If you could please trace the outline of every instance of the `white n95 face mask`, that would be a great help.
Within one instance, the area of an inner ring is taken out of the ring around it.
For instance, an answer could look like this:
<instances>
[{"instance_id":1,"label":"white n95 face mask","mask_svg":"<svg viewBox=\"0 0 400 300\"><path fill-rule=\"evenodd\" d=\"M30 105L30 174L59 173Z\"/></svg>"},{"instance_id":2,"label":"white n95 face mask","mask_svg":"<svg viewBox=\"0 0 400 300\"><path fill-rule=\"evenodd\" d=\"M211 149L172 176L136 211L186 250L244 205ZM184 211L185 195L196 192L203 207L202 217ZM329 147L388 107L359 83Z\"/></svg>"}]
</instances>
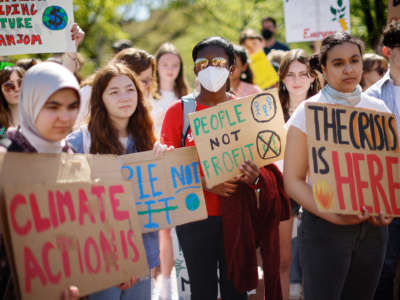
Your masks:
<instances>
[{"instance_id":1,"label":"white n95 face mask","mask_svg":"<svg viewBox=\"0 0 400 300\"><path fill-rule=\"evenodd\" d=\"M210 66L198 72L197 79L203 88L211 92L216 92L222 88L222 87L226 82L229 76L229 70L223 67L218 67Z\"/></svg>"}]
</instances>

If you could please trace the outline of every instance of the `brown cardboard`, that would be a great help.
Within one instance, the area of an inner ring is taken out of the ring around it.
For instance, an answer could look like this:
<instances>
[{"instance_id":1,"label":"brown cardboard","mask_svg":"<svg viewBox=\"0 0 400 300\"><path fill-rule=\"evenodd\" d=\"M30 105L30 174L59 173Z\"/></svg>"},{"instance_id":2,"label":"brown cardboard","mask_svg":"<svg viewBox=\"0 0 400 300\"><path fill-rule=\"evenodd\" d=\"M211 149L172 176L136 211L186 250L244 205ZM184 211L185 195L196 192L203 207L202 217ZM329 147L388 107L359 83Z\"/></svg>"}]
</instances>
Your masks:
<instances>
[{"instance_id":1,"label":"brown cardboard","mask_svg":"<svg viewBox=\"0 0 400 300\"><path fill-rule=\"evenodd\" d=\"M309 172L312 184L314 199L320 211L356 215L361 213L361 208L365 205L370 215L376 215L381 212L387 215L400 216L400 201L399 144L395 116L391 114L345 106L316 103L307 103L306 111ZM327 133L327 137L325 140L325 128Z\"/></svg>"},{"instance_id":2,"label":"brown cardboard","mask_svg":"<svg viewBox=\"0 0 400 300\"><path fill-rule=\"evenodd\" d=\"M391 21L395 20L399 20L400 18L400 1L398 0L388 0L388 17L387 15L388 25Z\"/></svg>"},{"instance_id":3,"label":"brown cardboard","mask_svg":"<svg viewBox=\"0 0 400 300\"><path fill-rule=\"evenodd\" d=\"M143 232L147 232L175 226L207 218L207 212L199 172L197 153L194 147L185 147L166 152L156 159L152 151L143 152L119 156L121 171L125 179L131 182L135 195L136 205L142 226Z\"/></svg>"},{"instance_id":4,"label":"brown cardboard","mask_svg":"<svg viewBox=\"0 0 400 300\"><path fill-rule=\"evenodd\" d=\"M95 183L68 183L24 185L8 185L4 186L9 229L13 248L13 253L22 299L43 299L44 295L46 299L60 299L63 290L70 285L77 285L82 296L128 281L134 275L144 278L148 273L145 251L143 245L135 206L131 204L132 190L129 184L118 181L99 181ZM73 207L59 205L62 199L70 199Z\"/></svg>"},{"instance_id":5,"label":"brown cardboard","mask_svg":"<svg viewBox=\"0 0 400 300\"><path fill-rule=\"evenodd\" d=\"M189 114L191 133L194 138L207 186L209 188L241 174L240 167L244 160L250 160L260 167L274 162L283 159L286 137L283 114L276 88L259 94L224 102L210 108Z\"/></svg>"}]
</instances>

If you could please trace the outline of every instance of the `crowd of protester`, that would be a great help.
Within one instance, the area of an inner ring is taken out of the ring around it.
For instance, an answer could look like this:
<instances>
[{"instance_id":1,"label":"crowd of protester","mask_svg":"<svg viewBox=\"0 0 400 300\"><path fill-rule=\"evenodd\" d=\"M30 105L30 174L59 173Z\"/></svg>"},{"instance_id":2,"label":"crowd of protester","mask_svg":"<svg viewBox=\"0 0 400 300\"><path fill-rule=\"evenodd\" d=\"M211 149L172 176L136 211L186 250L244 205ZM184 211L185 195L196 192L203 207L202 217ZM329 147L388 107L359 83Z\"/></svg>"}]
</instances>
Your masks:
<instances>
[{"instance_id":1,"label":"crowd of protester","mask_svg":"<svg viewBox=\"0 0 400 300\"><path fill-rule=\"evenodd\" d=\"M249 299L248 292L255 289L259 283L258 268L263 270L263 289L260 296L270 300L304 299L308 300L393 299L397 264L400 258L400 221L384 215L373 217L366 210L359 216L319 212L313 198L308 173L307 131L305 119L305 103L318 102L351 106L396 114L398 132L400 132L400 22L393 21L383 32L383 57L374 53L364 54L363 42L347 33L336 33L325 38L311 56L301 49L292 49L276 39L277 23L272 17L261 20L261 32L246 28L238 37L239 46L219 36L206 38L193 45L192 56L197 85L190 87L186 81L181 54L172 43L163 43L153 55L142 49L135 48L129 40L120 40L113 44L114 55L106 65L84 79L78 73L83 62L77 53L65 53L43 62L34 58L21 60L13 64L3 64L0 73L0 127L8 131L1 138L0 152L122 154L153 150L156 156L176 148L194 145L191 129L184 127L188 102L193 113L230 100L256 94L271 88L277 89L287 128L285 160L259 168L251 161L244 161L240 167L241 175L209 189L203 182L208 219L177 226L176 231L189 274L192 300L216 300L219 287L221 299ZM130 281L89 295L87 299L150 299L157 278L160 290L159 300L171 300L171 272L174 266L173 250L170 230L142 234L148 266L153 272L146 278L132 277ZM0 299L17 299L16 285L9 266L3 240L0 244ZM252 68L251 62L254 55L261 55L280 80L268 87L258 87L254 79L261 71ZM75 23L70 32L78 47L84 41L84 33ZM79 288L70 286L63 294L64 299L79 299ZM246 215L237 213L245 209Z\"/></svg>"}]
</instances>

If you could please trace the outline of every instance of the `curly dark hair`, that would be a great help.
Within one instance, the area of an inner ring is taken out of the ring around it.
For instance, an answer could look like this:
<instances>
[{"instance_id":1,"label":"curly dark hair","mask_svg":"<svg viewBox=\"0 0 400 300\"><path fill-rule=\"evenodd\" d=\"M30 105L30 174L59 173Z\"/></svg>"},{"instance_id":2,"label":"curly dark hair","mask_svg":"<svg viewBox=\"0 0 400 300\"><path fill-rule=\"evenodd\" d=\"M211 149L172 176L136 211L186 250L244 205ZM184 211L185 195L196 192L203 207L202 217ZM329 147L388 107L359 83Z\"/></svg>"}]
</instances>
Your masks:
<instances>
[{"instance_id":1,"label":"curly dark hair","mask_svg":"<svg viewBox=\"0 0 400 300\"><path fill-rule=\"evenodd\" d=\"M127 127L128 134L133 138L136 151L142 151L151 150L156 140L153 131L153 123L149 113L144 103L144 97L137 79L132 71L126 66L122 64L109 64L97 72L92 87L93 88L90 103L90 119L88 125L88 129L91 135L91 142L90 153L113 154L119 155L124 154L124 148L119 140L117 132L113 126L103 101L103 94L109 83L115 77L121 75L127 76L134 84L137 90L137 107L135 111L129 119Z\"/></svg>"},{"instance_id":2,"label":"curly dark hair","mask_svg":"<svg viewBox=\"0 0 400 300\"><path fill-rule=\"evenodd\" d=\"M400 20L394 20L389 24L387 25L383 33L383 45L390 48L399 47L400 45Z\"/></svg>"}]
</instances>

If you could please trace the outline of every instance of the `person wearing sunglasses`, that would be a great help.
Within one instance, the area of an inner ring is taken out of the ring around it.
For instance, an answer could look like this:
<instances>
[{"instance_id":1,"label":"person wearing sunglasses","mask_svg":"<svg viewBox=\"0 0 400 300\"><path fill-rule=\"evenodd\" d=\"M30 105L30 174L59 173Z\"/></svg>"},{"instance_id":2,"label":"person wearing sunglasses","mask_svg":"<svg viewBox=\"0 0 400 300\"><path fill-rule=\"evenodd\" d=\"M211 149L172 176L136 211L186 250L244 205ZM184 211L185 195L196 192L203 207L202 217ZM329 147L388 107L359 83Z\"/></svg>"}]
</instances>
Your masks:
<instances>
[{"instance_id":1,"label":"person wearing sunglasses","mask_svg":"<svg viewBox=\"0 0 400 300\"><path fill-rule=\"evenodd\" d=\"M362 79L360 84L364 91L365 91L376 82L380 80L384 76L388 69L388 62L384 57L374 53L367 53L363 55L363 72Z\"/></svg>"},{"instance_id":2,"label":"person wearing sunglasses","mask_svg":"<svg viewBox=\"0 0 400 300\"><path fill-rule=\"evenodd\" d=\"M190 279L191 299L196 300L217 299L217 270L219 262L221 293L222 299L247 299L245 293L238 292L233 286L233 282L227 279L226 265L223 250L222 224L219 209L219 196L229 197L238 189L238 180L230 180L211 189L204 188L206 203L208 214L208 219L183 225L176 227L177 236L183 251ZM233 44L220 37L211 37L200 42L193 48L192 55L194 63L194 72L200 85L200 91L196 98L196 112L232 99L233 95L229 93L229 75L234 67L234 57ZM181 102L174 102L167 111L163 123L161 133L161 141L169 146L177 147L194 145L193 138L189 129L184 145L181 145L181 135L183 123L183 112ZM251 184L257 177L259 173L258 168L253 164L248 164L247 178Z\"/></svg>"},{"instance_id":3,"label":"person wearing sunglasses","mask_svg":"<svg viewBox=\"0 0 400 300\"><path fill-rule=\"evenodd\" d=\"M15 66L8 66L1 70L0 71L0 129L4 128L6 129L11 126L16 126L19 124L18 115L18 102L21 84L21 82L25 72L22 68Z\"/></svg>"},{"instance_id":4,"label":"person wearing sunglasses","mask_svg":"<svg viewBox=\"0 0 400 300\"><path fill-rule=\"evenodd\" d=\"M263 173L253 162L245 161L240 167L242 174L210 189L203 184L203 189L208 215L207 219L182 225L176 227L177 236L183 251L190 281L191 300L215 300L217 296L217 287L219 282L222 299L238 300L247 298L246 291L255 288L253 284L257 285L258 280L256 255L255 248L250 251L248 247L255 244L254 240L249 241L248 237L256 235L250 225L253 222L249 206L256 203L254 189L261 188L261 196L265 183ZM211 37L197 43L191 52L194 63L194 72L200 85L200 93L191 95L190 102L195 104L191 111L203 110L234 98L229 91L229 75L234 69L235 59L233 45L228 41L220 37ZM161 133L161 142L169 146L182 147L195 145L190 128L184 128L186 117L188 96L184 96L181 101L177 101L168 108L163 123ZM268 188L271 195L277 190L276 185L270 184ZM273 199L269 203L278 203L279 199ZM279 250L279 241L274 247ZM200 169L201 178L203 182L203 173ZM219 281L216 275L219 269ZM243 224L250 227L242 228ZM233 215L239 212L244 214ZM249 272L248 267L253 268Z\"/></svg>"}]
</instances>

